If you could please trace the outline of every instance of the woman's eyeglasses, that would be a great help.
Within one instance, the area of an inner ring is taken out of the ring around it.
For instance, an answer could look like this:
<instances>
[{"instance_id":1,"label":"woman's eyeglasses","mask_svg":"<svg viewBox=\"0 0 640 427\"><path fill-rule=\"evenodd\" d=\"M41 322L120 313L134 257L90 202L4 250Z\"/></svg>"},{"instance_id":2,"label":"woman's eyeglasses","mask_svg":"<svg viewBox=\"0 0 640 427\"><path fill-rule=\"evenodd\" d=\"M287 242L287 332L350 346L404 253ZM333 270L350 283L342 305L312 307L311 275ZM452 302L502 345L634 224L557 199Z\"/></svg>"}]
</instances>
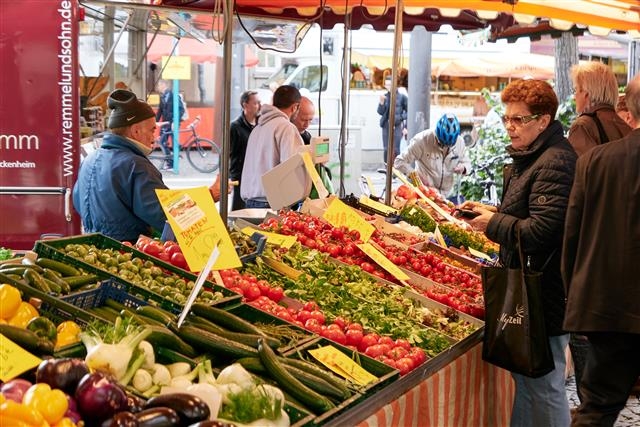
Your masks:
<instances>
[{"instance_id":1,"label":"woman's eyeglasses","mask_svg":"<svg viewBox=\"0 0 640 427\"><path fill-rule=\"evenodd\" d=\"M517 127L523 126L523 125L528 123L540 117L542 114L532 114L525 116L520 115L510 116L502 116L501 119L505 126L512 124Z\"/></svg>"}]
</instances>

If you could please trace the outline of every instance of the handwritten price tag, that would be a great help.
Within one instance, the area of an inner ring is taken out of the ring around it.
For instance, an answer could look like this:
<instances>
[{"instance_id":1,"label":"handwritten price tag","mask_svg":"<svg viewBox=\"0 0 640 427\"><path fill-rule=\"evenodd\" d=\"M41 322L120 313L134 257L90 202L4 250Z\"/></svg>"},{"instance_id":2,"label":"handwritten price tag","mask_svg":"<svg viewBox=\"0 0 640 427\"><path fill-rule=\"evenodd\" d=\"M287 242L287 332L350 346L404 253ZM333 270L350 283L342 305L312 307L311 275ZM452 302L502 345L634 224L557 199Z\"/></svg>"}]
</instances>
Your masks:
<instances>
[{"instance_id":1,"label":"handwritten price tag","mask_svg":"<svg viewBox=\"0 0 640 427\"><path fill-rule=\"evenodd\" d=\"M399 213L397 209L376 201L364 195L362 195L359 200L360 203L364 205L385 213L388 214L397 214Z\"/></svg>"},{"instance_id":2,"label":"handwritten price tag","mask_svg":"<svg viewBox=\"0 0 640 427\"><path fill-rule=\"evenodd\" d=\"M358 213L338 199L334 199L329 206L322 217L335 227L345 226L350 230L355 230L359 232L362 241L367 242L375 230L375 227L362 218Z\"/></svg>"},{"instance_id":3,"label":"handwritten price tag","mask_svg":"<svg viewBox=\"0 0 640 427\"><path fill-rule=\"evenodd\" d=\"M366 385L379 379L367 371L339 350L332 346L325 346L313 350L309 350L309 353L328 368L340 375L360 385Z\"/></svg>"},{"instance_id":4,"label":"handwritten price tag","mask_svg":"<svg viewBox=\"0 0 640 427\"><path fill-rule=\"evenodd\" d=\"M32 368L38 366L41 361L42 360L23 349L18 345L1 334L0 335L0 380L6 382L14 378Z\"/></svg>"},{"instance_id":5,"label":"handwritten price tag","mask_svg":"<svg viewBox=\"0 0 640 427\"><path fill-rule=\"evenodd\" d=\"M289 236L278 234L279 233L268 232L261 230L259 231L251 227L244 227L241 231L248 236L252 236L256 231L263 235L267 237L267 242L287 249L291 247L297 240L295 236Z\"/></svg>"},{"instance_id":6,"label":"handwritten price tag","mask_svg":"<svg viewBox=\"0 0 640 427\"><path fill-rule=\"evenodd\" d=\"M379 265L401 282L405 282L409 280L409 276L404 273L401 269L394 264L381 252L369 243L365 243L356 245L366 254Z\"/></svg>"}]
</instances>

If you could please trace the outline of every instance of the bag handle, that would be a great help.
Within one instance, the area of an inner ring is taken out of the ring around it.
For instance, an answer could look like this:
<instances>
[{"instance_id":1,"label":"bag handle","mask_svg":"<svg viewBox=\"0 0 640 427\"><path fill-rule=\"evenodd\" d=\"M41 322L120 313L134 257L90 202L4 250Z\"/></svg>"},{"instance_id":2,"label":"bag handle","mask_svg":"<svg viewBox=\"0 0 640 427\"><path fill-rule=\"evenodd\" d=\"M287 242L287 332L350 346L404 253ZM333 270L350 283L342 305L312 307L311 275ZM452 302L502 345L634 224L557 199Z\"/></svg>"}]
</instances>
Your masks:
<instances>
[{"instance_id":1,"label":"bag handle","mask_svg":"<svg viewBox=\"0 0 640 427\"><path fill-rule=\"evenodd\" d=\"M517 227L516 236L520 261L520 266L523 273L527 267L524 262L524 255L521 244L520 227ZM556 252L558 248L555 248L548 257L545 262L539 270L540 272L544 271Z\"/></svg>"}]
</instances>

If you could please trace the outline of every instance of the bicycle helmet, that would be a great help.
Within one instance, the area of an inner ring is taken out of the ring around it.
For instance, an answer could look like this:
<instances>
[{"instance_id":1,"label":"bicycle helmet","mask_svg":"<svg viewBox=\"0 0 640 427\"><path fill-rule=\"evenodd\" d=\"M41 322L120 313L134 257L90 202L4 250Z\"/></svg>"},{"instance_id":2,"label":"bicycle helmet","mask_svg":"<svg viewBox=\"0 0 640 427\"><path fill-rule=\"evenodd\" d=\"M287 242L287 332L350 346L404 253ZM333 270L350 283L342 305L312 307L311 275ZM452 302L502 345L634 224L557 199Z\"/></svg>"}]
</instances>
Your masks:
<instances>
[{"instance_id":1,"label":"bicycle helmet","mask_svg":"<svg viewBox=\"0 0 640 427\"><path fill-rule=\"evenodd\" d=\"M440 143L446 146L453 146L456 142L461 130L459 122L456 116L452 114L444 114L438 121L436 126L435 133L437 138Z\"/></svg>"}]
</instances>

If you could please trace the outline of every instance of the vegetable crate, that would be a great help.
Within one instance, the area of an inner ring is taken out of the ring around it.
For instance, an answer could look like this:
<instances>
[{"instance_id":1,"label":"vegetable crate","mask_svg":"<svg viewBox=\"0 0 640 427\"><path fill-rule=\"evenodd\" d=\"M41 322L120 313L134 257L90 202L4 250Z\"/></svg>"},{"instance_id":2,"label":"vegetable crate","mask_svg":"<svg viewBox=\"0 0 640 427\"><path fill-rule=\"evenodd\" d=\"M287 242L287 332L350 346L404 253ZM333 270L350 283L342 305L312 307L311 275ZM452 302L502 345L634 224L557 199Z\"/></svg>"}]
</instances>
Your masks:
<instances>
[{"instance_id":1,"label":"vegetable crate","mask_svg":"<svg viewBox=\"0 0 640 427\"><path fill-rule=\"evenodd\" d=\"M285 353L293 351L300 346L303 346L310 341L316 338L317 336L302 328L292 323L286 321L247 304L241 304L226 308L227 311L254 324L262 324L268 327L287 327L295 337L278 349L279 353Z\"/></svg>"},{"instance_id":2,"label":"vegetable crate","mask_svg":"<svg viewBox=\"0 0 640 427\"><path fill-rule=\"evenodd\" d=\"M117 281L111 279L101 283L98 288L78 293L64 296L60 299L82 309L87 310L105 305L106 299L112 299L126 306L134 309L140 306L149 305L146 301L129 294L126 285Z\"/></svg>"},{"instance_id":3,"label":"vegetable crate","mask_svg":"<svg viewBox=\"0 0 640 427\"><path fill-rule=\"evenodd\" d=\"M113 279L126 285L129 292L135 294L145 300L154 301L162 308L177 314L182 311L182 305L148 289L122 278L115 273L66 254L62 251L67 245L76 244L93 245L101 250L109 249L116 250L122 253L130 253L132 257L136 257L144 261L149 261L166 272L171 273L184 279L195 282L197 276L161 260L99 233L56 239L35 241L34 251L40 256L63 262L75 267L94 274L103 279ZM207 281L203 289L218 293L224 296L214 304L220 306L236 303L240 300L241 296L223 287Z\"/></svg>"},{"instance_id":4,"label":"vegetable crate","mask_svg":"<svg viewBox=\"0 0 640 427\"><path fill-rule=\"evenodd\" d=\"M325 369L328 369L314 358L309 351L323 347L329 346L333 347L361 366L364 370L378 378L366 385L356 386L356 393L350 398L342 403L332 410L325 413L317 417L313 421L313 425L320 425L325 423L342 413L349 408L370 397L383 388L397 380L400 376L399 371L383 363L349 348L324 338L317 338L301 347L293 350L285 354L285 357L296 358L302 358L308 361L312 361Z\"/></svg>"}]
</instances>

